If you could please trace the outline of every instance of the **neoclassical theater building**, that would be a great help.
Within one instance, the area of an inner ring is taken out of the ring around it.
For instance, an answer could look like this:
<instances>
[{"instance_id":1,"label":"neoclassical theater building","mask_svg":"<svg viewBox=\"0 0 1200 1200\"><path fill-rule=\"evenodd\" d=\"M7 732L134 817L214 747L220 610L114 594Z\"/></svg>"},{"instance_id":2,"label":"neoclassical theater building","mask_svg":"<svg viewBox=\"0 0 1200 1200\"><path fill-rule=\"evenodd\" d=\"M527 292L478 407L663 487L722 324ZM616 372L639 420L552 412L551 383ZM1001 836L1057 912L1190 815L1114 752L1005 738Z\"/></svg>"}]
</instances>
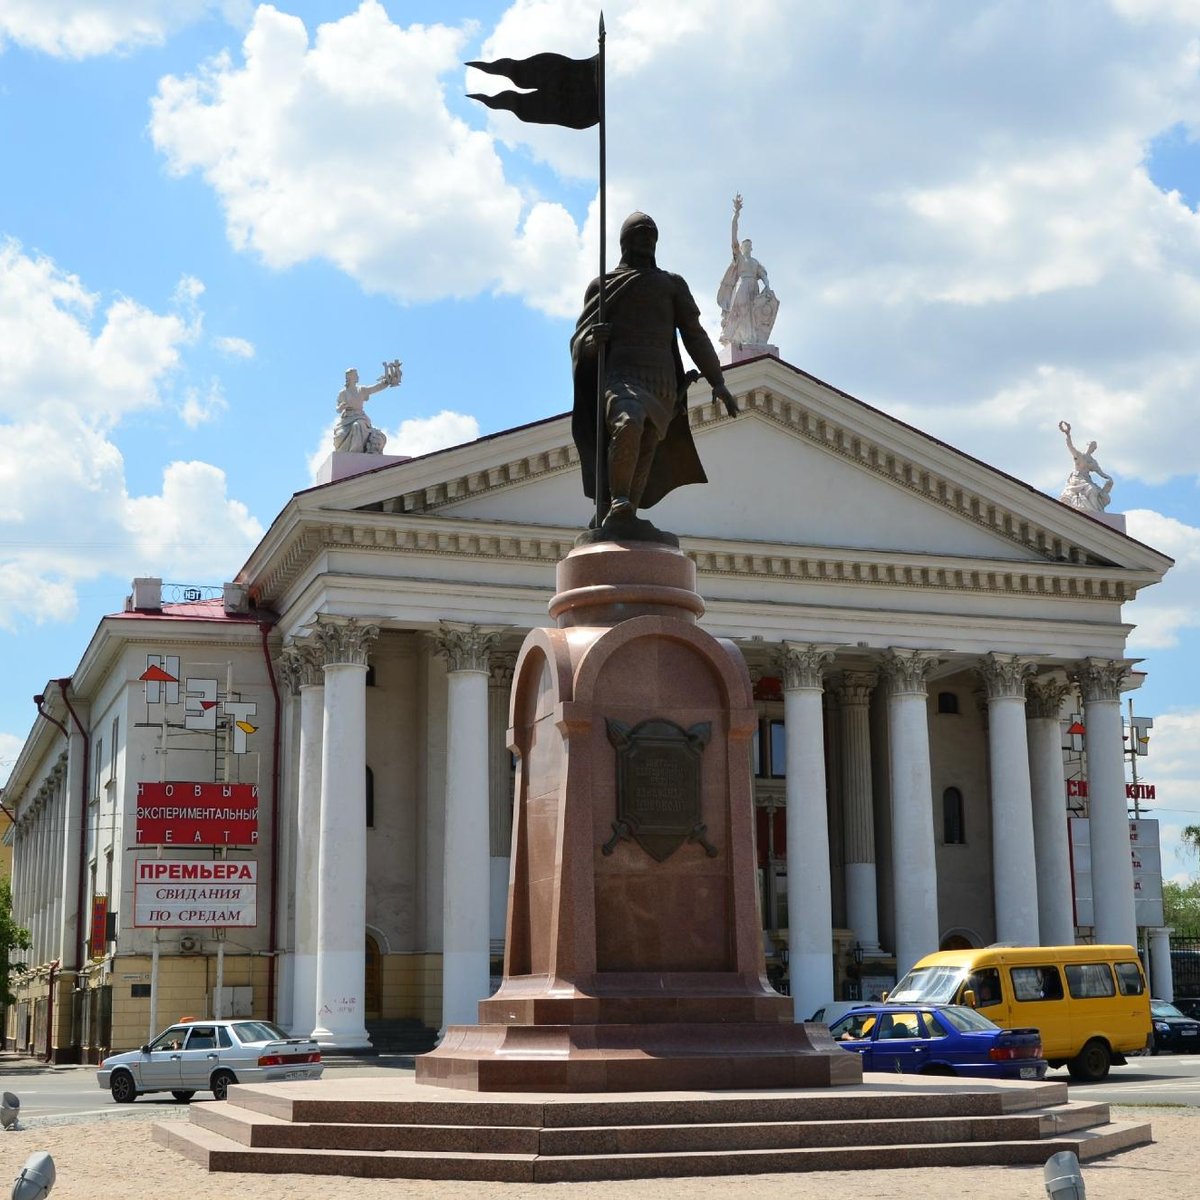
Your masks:
<instances>
[{"instance_id":1,"label":"neoclassical theater building","mask_svg":"<svg viewBox=\"0 0 1200 1200\"><path fill-rule=\"evenodd\" d=\"M7 1017L6 1041L62 1060L139 1044L155 1026L185 1014L253 1012L352 1053L390 1023L468 1023L501 967L515 767L507 745L508 693L515 656L528 629L547 624L556 567L589 517L566 414L413 459L336 455L323 483L292 495L232 584L213 597L138 579L124 611L105 617L71 677L49 681L8 787L17 918L34 932L34 966ZM650 513L696 563L706 630L739 646L751 672L760 722L752 757L763 941L770 977L792 993L799 1020L828 999L870 994L938 947L1006 943L1134 942L1138 938L1126 803L1121 697L1143 679L1127 655L1123 605L1163 576L1171 560L1121 532L1119 519L1085 514L766 354L726 370L743 412L731 420L702 383L692 388L690 422L711 484L678 489ZM227 787L229 830L179 834L166 784ZM1078 924L1067 816L1089 817L1092 912ZM1086 727L1086 757L1071 755L1063 736L1073 719ZM1087 778L1086 800L1068 796L1068 779Z\"/></svg>"}]
</instances>

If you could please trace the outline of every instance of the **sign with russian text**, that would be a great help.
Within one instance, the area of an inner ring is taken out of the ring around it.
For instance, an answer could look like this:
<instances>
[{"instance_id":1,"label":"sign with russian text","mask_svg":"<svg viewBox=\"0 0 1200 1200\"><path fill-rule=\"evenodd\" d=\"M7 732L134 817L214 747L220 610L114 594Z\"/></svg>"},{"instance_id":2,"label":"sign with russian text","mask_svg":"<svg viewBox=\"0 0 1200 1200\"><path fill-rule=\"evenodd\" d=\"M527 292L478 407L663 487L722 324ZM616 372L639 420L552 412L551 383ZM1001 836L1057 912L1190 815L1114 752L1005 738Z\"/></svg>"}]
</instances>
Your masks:
<instances>
[{"instance_id":1,"label":"sign with russian text","mask_svg":"<svg viewBox=\"0 0 1200 1200\"><path fill-rule=\"evenodd\" d=\"M1135 783L1127 782L1125 786L1126 799L1130 801L1137 800L1156 800L1156 784L1140 782ZM1074 778L1066 780L1066 786L1067 796L1073 798L1088 798L1088 782L1083 779Z\"/></svg>"},{"instance_id":2,"label":"sign with russian text","mask_svg":"<svg viewBox=\"0 0 1200 1200\"><path fill-rule=\"evenodd\" d=\"M91 938L90 942L91 956L95 958L104 957L107 946L108 897L104 895L95 895L92 900L91 921Z\"/></svg>"},{"instance_id":3,"label":"sign with russian text","mask_svg":"<svg viewBox=\"0 0 1200 1200\"><path fill-rule=\"evenodd\" d=\"M138 783L135 829L137 846L166 845L196 847L250 847L258 844L259 788L253 784L173 782Z\"/></svg>"},{"instance_id":4,"label":"sign with russian text","mask_svg":"<svg viewBox=\"0 0 1200 1200\"><path fill-rule=\"evenodd\" d=\"M1135 920L1138 927L1160 928L1164 923L1158 820L1130 819L1128 823L1133 881ZM1071 818L1069 824L1076 925L1090 926L1094 925L1093 890L1090 845L1090 822L1084 818Z\"/></svg>"},{"instance_id":5,"label":"sign with russian text","mask_svg":"<svg viewBox=\"0 0 1200 1200\"><path fill-rule=\"evenodd\" d=\"M257 923L256 900L258 862L223 860L188 861L155 859L138 859L135 865L135 926L158 928L197 928L254 927Z\"/></svg>"}]
</instances>

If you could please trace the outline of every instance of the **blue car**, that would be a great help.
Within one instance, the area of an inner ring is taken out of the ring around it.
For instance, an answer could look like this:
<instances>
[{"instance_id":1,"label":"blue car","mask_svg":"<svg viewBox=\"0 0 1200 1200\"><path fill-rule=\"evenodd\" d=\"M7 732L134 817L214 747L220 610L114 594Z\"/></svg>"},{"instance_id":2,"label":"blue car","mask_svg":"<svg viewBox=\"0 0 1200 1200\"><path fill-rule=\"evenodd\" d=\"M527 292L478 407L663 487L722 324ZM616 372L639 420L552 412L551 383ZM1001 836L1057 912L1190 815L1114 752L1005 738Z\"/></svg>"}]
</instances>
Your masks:
<instances>
[{"instance_id":1,"label":"blue car","mask_svg":"<svg viewBox=\"0 0 1200 1200\"><path fill-rule=\"evenodd\" d=\"M1047 1070L1038 1029L1004 1030L970 1007L954 1005L908 1005L861 1005L830 1024L830 1033L843 1049L862 1055L864 1071L947 1076L956 1075L997 1079L1043 1080Z\"/></svg>"}]
</instances>

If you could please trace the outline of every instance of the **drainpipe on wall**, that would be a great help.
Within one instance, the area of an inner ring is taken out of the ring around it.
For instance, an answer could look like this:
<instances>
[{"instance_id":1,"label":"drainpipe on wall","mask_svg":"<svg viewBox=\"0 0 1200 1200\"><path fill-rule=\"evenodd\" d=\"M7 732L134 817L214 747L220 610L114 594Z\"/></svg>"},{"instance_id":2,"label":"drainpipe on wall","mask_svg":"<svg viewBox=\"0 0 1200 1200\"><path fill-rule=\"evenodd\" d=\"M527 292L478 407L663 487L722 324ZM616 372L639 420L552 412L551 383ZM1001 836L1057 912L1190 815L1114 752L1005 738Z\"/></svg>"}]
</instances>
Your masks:
<instances>
[{"instance_id":1,"label":"drainpipe on wall","mask_svg":"<svg viewBox=\"0 0 1200 1200\"><path fill-rule=\"evenodd\" d=\"M268 1020L276 1021L276 995L278 959L277 923L279 880L278 860L280 843L280 795L281 715L280 694L268 646L268 639L273 623L269 621L260 621L259 626L262 638L262 649L274 700L274 721L272 746L271 793L272 831L271 842L270 924L268 953L271 959L268 972L267 1011Z\"/></svg>"}]
</instances>

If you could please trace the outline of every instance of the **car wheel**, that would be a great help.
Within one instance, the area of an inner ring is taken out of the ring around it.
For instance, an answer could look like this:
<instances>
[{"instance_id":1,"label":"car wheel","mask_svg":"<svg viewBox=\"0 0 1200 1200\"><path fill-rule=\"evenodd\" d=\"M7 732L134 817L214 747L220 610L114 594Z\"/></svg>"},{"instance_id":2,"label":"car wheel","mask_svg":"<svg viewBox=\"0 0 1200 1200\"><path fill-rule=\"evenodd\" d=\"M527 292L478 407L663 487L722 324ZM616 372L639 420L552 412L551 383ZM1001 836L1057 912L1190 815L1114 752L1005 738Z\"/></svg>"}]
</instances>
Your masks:
<instances>
[{"instance_id":1,"label":"car wheel","mask_svg":"<svg viewBox=\"0 0 1200 1200\"><path fill-rule=\"evenodd\" d=\"M131 1103L137 1099L137 1088L131 1075L126 1071L117 1071L110 1078L110 1091L116 1103Z\"/></svg>"},{"instance_id":2,"label":"car wheel","mask_svg":"<svg viewBox=\"0 0 1200 1200\"><path fill-rule=\"evenodd\" d=\"M920 1074L927 1076L947 1076L952 1077L956 1074L952 1068L944 1064L932 1064L923 1069Z\"/></svg>"},{"instance_id":3,"label":"car wheel","mask_svg":"<svg viewBox=\"0 0 1200 1200\"><path fill-rule=\"evenodd\" d=\"M1083 1048L1079 1055L1068 1062L1068 1070L1072 1079L1082 1082L1099 1082L1108 1076L1111 1063L1111 1053L1106 1043L1100 1039L1091 1039Z\"/></svg>"},{"instance_id":4,"label":"car wheel","mask_svg":"<svg viewBox=\"0 0 1200 1200\"><path fill-rule=\"evenodd\" d=\"M237 1082L235 1075L227 1070L219 1070L211 1077L211 1089L216 1099L222 1101L227 1099L229 1085Z\"/></svg>"},{"instance_id":5,"label":"car wheel","mask_svg":"<svg viewBox=\"0 0 1200 1200\"><path fill-rule=\"evenodd\" d=\"M174 1090L172 1094L176 1100L181 1103L188 1103L195 1094L194 1090Z\"/></svg>"}]
</instances>

